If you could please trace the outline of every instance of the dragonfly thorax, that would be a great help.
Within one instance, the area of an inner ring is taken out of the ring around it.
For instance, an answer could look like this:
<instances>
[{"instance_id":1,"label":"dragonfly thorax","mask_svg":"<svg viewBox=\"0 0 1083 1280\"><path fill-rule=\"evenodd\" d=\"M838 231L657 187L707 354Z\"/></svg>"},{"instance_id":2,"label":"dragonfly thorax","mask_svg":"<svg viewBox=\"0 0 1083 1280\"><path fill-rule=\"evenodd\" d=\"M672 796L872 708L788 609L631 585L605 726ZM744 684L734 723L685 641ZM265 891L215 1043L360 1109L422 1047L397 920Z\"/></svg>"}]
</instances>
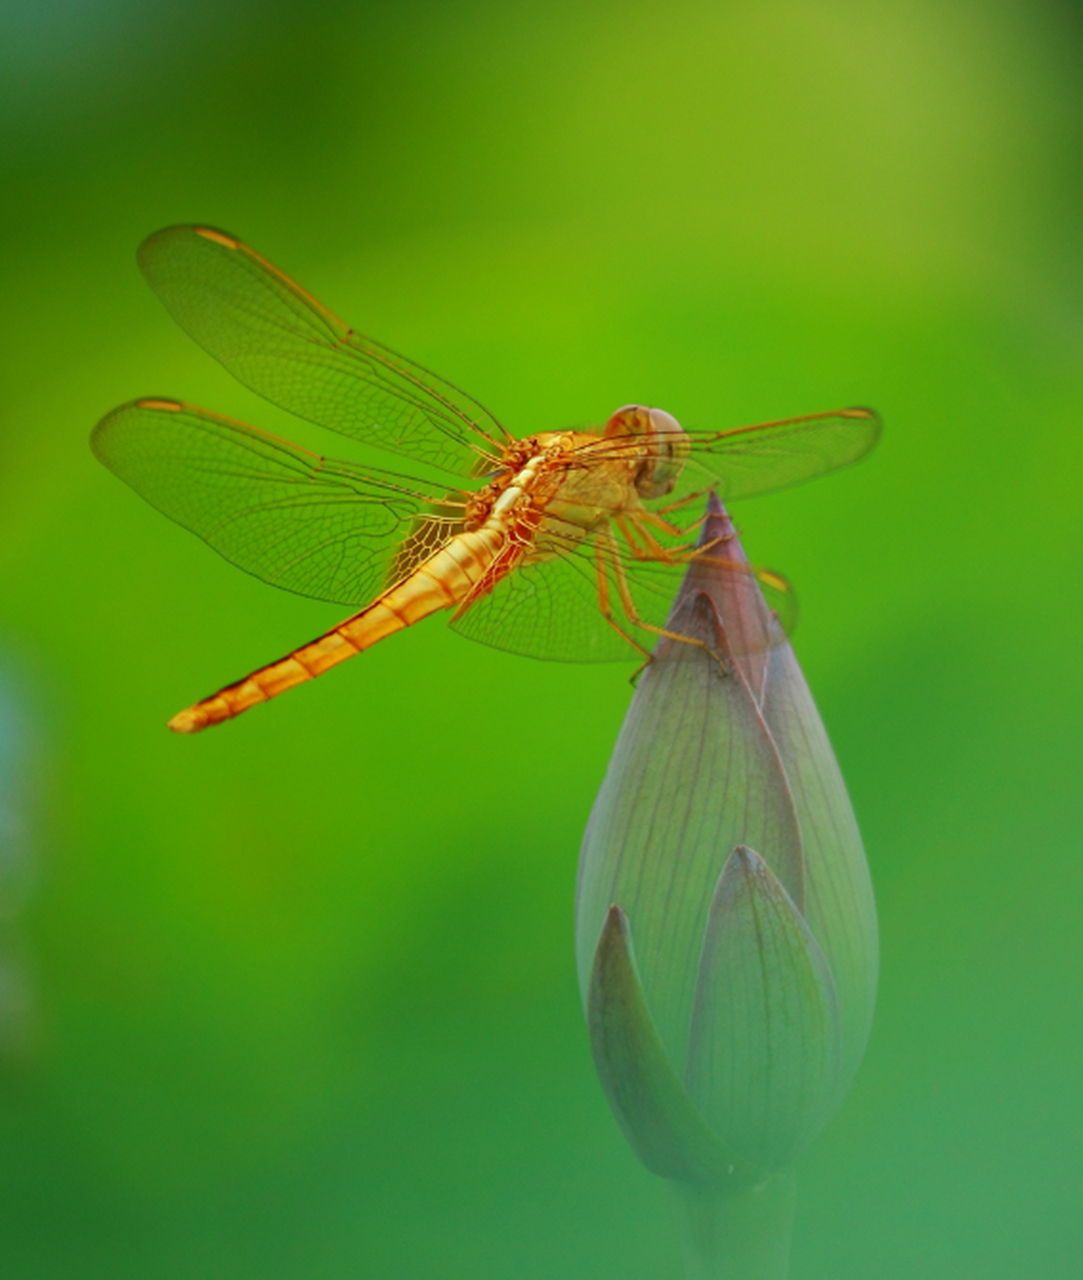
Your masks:
<instances>
[{"instance_id":1,"label":"dragonfly thorax","mask_svg":"<svg viewBox=\"0 0 1083 1280\"><path fill-rule=\"evenodd\" d=\"M691 450L691 441L675 418L663 410L636 405L627 405L613 413L605 425L604 436L609 439L626 441L629 456L638 463L634 478L635 487L641 498L649 499L664 496L673 490Z\"/></svg>"},{"instance_id":2,"label":"dragonfly thorax","mask_svg":"<svg viewBox=\"0 0 1083 1280\"><path fill-rule=\"evenodd\" d=\"M467 505L466 528L478 528L493 516L506 518L513 509L524 504L531 506L534 491L543 478L550 476L565 464L570 437L568 433L556 432L517 440L505 450L499 466L490 482L472 496Z\"/></svg>"}]
</instances>

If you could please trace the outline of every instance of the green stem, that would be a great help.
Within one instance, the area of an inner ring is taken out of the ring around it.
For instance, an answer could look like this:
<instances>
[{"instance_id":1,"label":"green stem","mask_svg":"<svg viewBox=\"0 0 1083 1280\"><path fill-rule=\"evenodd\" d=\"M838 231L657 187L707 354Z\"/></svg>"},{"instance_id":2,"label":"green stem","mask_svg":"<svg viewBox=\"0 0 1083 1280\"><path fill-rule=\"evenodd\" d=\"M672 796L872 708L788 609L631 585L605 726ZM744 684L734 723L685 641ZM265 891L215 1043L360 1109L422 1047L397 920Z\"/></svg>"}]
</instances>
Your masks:
<instances>
[{"instance_id":1,"label":"green stem","mask_svg":"<svg viewBox=\"0 0 1083 1280\"><path fill-rule=\"evenodd\" d=\"M760 1186L740 1195L724 1198L709 1187L682 1183L675 1184L679 1220L685 1251L687 1280L788 1280L790 1243L794 1212L795 1188L793 1176L788 1170L773 1176Z\"/></svg>"}]
</instances>

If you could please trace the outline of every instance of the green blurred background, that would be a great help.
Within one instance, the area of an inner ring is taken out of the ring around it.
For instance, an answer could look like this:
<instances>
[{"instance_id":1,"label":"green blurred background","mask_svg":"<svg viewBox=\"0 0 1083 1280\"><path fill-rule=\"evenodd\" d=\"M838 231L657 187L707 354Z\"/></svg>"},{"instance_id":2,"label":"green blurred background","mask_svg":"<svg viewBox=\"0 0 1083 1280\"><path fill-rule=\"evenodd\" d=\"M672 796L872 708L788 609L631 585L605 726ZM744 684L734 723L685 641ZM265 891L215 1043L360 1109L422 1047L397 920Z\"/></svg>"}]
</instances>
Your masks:
<instances>
[{"instance_id":1,"label":"green blurred background","mask_svg":"<svg viewBox=\"0 0 1083 1280\"><path fill-rule=\"evenodd\" d=\"M240 234L351 322L467 387L519 433L600 419L628 400L662 405L692 426L721 427L859 402L877 406L888 424L881 449L858 469L739 509L750 552L797 582L804 608L796 644L848 778L874 871L884 938L882 997L867 1061L844 1113L802 1164L795 1280L1079 1277L1083 1250L1083 822L1079 573L1083 447L1082 29L1068 4L925 0L496 4L6 0L0 6L0 832L0 1273L8 1280L321 1280L341 1277L677 1280L680 1270L665 1194L626 1149L594 1078L573 975L571 920L577 845L629 697L626 668L538 664L466 643L435 620L234 724L194 740L165 732L170 713L338 620L341 611L262 587L145 505L91 458L86 435L103 412L135 395L179 395L348 457L350 444L289 420L242 389L177 329L134 268L136 243L170 222L203 220Z\"/></svg>"}]
</instances>

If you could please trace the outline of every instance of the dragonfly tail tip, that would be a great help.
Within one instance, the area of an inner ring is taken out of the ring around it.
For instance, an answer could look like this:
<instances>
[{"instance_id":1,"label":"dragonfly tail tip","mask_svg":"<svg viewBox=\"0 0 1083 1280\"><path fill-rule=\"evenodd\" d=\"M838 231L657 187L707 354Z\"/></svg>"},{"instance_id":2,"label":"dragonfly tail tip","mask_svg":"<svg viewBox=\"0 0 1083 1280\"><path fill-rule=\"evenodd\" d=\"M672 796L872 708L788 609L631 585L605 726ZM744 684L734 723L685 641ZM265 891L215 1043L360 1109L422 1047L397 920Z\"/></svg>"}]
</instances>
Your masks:
<instances>
[{"instance_id":1,"label":"dragonfly tail tip","mask_svg":"<svg viewBox=\"0 0 1083 1280\"><path fill-rule=\"evenodd\" d=\"M192 707L177 713L168 723L168 727L172 732L189 734L198 732L207 726L207 718L198 708Z\"/></svg>"}]
</instances>

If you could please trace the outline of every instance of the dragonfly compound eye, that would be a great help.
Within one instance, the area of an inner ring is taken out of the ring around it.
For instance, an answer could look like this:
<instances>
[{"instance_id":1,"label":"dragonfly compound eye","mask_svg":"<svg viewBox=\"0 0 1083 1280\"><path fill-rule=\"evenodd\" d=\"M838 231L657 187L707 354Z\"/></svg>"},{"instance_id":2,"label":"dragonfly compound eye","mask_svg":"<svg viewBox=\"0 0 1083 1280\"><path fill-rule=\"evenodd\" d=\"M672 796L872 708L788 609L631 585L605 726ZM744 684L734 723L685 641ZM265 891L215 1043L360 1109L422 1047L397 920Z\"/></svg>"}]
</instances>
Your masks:
<instances>
[{"instance_id":1,"label":"dragonfly compound eye","mask_svg":"<svg viewBox=\"0 0 1083 1280\"><path fill-rule=\"evenodd\" d=\"M662 497L672 490L690 452L691 442L675 418L662 410L629 404L614 412L607 421L604 432L606 438L623 443L618 447L635 466L635 487L642 498Z\"/></svg>"},{"instance_id":2,"label":"dragonfly compound eye","mask_svg":"<svg viewBox=\"0 0 1083 1280\"><path fill-rule=\"evenodd\" d=\"M650 453L636 478L636 487L641 497L650 499L664 496L672 491L682 471L691 449L691 441L673 416L662 410L653 408L648 411L650 427L648 435Z\"/></svg>"}]
</instances>

